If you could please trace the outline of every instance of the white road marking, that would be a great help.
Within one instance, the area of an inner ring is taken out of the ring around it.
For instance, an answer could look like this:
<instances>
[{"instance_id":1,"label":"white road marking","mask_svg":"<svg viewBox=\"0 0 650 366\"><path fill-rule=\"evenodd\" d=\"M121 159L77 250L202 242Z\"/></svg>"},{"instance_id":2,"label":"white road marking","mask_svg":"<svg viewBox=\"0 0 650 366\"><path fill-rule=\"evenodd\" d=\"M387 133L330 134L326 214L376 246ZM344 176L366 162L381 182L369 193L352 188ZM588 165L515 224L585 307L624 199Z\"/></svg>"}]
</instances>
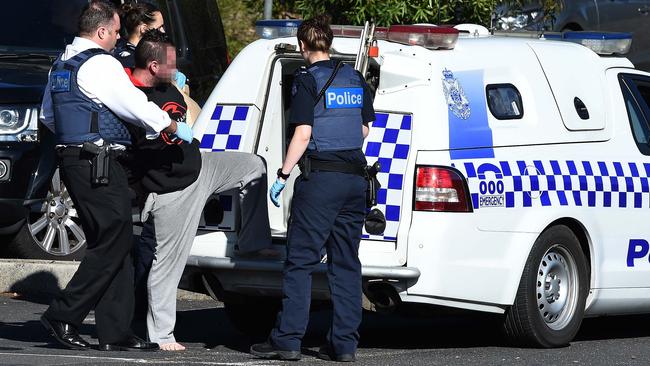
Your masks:
<instances>
[{"instance_id":1,"label":"white road marking","mask_svg":"<svg viewBox=\"0 0 650 366\"><path fill-rule=\"evenodd\" d=\"M148 361L144 359L123 358L111 357L82 356L74 355L68 355L46 354L38 354L22 353L4 352L0 352L0 355L15 356L43 357L51 357L68 358L79 359L96 360L121 361L139 363L147 363Z\"/></svg>"},{"instance_id":2,"label":"white road marking","mask_svg":"<svg viewBox=\"0 0 650 366\"><path fill-rule=\"evenodd\" d=\"M196 364L209 365L232 366L250 366L263 365L267 366L272 365L281 365L278 361L272 360L261 360L241 362L218 362L200 361L178 360L169 360L157 358L151 359L124 358L114 357L103 357L91 356L69 355L45 354L18 353L7 352L0 352L0 355L34 357L52 357L78 359L89 360L117 361L124 362L146 364L154 363L157 364Z\"/></svg>"}]
</instances>

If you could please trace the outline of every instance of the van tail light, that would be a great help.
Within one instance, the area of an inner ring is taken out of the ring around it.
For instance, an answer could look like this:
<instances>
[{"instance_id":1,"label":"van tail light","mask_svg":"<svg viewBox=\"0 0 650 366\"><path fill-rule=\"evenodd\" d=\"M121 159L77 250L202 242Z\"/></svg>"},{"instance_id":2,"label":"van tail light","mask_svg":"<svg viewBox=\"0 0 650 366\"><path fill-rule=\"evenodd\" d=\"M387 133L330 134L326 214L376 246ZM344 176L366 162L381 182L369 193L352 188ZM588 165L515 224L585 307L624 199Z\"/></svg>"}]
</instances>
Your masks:
<instances>
[{"instance_id":1,"label":"van tail light","mask_svg":"<svg viewBox=\"0 0 650 366\"><path fill-rule=\"evenodd\" d=\"M445 167L417 166L416 173L415 201L414 206L415 211L463 212L473 212L468 197L468 189L464 179L455 169Z\"/></svg>"}]
</instances>

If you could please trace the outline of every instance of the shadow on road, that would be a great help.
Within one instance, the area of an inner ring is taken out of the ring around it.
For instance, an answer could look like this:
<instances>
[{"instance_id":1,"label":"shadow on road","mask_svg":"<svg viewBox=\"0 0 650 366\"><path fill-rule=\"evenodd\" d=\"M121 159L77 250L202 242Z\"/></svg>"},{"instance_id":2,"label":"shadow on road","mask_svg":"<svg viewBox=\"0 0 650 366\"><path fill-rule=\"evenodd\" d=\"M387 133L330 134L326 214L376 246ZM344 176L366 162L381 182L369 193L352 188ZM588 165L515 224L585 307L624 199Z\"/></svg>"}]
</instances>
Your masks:
<instances>
[{"instance_id":1,"label":"shadow on road","mask_svg":"<svg viewBox=\"0 0 650 366\"><path fill-rule=\"evenodd\" d=\"M360 332L360 348L412 350L417 349L470 348L481 347L512 347L501 333L502 316L472 312L455 312L425 316L419 315L365 313ZM208 349L221 345L236 351L247 352L250 344L264 339L249 337L236 330L229 321L223 308L210 308L206 309L179 311L176 332L176 337L179 342L203 343ZM643 337L650 336L650 328L638 324L649 324L650 315L637 315L586 319L575 341L589 341ZM314 311L302 347L311 348L320 346L325 340L331 314L329 310ZM306 355L310 351L303 350Z\"/></svg>"},{"instance_id":2,"label":"shadow on road","mask_svg":"<svg viewBox=\"0 0 650 366\"><path fill-rule=\"evenodd\" d=\"M413 312L405 314L383 314L364 312L364 317L360 332L360 349L402 350L429 349L495 348L511 347L501 333L502 316L471 312L452 311L436 308L421 308L415 316ZM175 335L178 342L203 345L207 350L220 346L239 352L248 352L250 345L255 342L263 341L265 337L259 338L249 337L236 330L229 320L224 309L211 302L201 301L197 302L183 303L183 308L190 309L178 311ZM630 316L608 317L586 319L574 342L587 343L594 341L650 337L650 328L642 325L650 323L650 314ZM22 319L30 319L26 321L10 321L0 322L0 339L11 340L47 348L58 348L45 331L38 320L45 307L35 304L28 307L33 315L24 314ZM325 341L332 312L325 307L313 312L303 344L303 353L309 355ZM88 340L95 337L95 326L84 323L79 331ZM37 303L48 303L45 298ZM30 297L28 302L34 302ZM4 319L11 320L11 316Z\"/></svg>"},{"instance_id":3,"label":"shadow on road","mask_svg":"<svg viewBox=\"0 0 650 366\"><path fill-rule=\"evenodd\" d=\"M57 278L52 273L45 271L41 271L32 274L23 279L12 284L10 291L18 294L14 298L41 304L49 305L53 298L61 290Z\"/></svg>"},{"instance_id":4,"label":"shadow on road","mask_svg":"<svg viewBox=\"0 0 650 366\"><path fill-rule=\"evenodd\" d=\"M640 315L614 316L584 319L581 328L574 341L591 341L609 339L621 339L642 337L646 337L650 336L650 327L646 326L650 323L650 314L644 314Z\"/></svg>"},{"instance_id":5,"label":"shadow on road","mask_svg":"<svg viewBox=\"0 0 650 366\"><path fill-rule=\"evenodd\" d=\"M480 347L505 345L505 342L499 332L499 323L497 318L481 314L471 313L423 318L414 316L365 312L360 332L361 341L360 348L410 349ZM264 340L264 338L249 337L236 330L229 320L223 307L208 309L190 310L178 312L175 334L179 342L203 343L208 349L220 345L237 351L248 352L251 343ZM324 343L332 312L326 309L313 312L303 344L306 348L317 347Z\"/></svg>"},{"instance_id":6,"label":"shadow on road","mask_svg":"<svg viewBox=\"0 0 650 366\"><path fill-rule=\"evenodd\" d=\"M4 339L29 343L48 344L45 346L39 345L36 347L55 348L61 348L57 343L56 345L52 339L38 320L32 320L34 321L20 322L0 322L0 339ZM94 327L89 325L84 324L79 331L87 340L94 332ZM37 317L41 317L39 313Z\"/></svg>"}]
</instances>

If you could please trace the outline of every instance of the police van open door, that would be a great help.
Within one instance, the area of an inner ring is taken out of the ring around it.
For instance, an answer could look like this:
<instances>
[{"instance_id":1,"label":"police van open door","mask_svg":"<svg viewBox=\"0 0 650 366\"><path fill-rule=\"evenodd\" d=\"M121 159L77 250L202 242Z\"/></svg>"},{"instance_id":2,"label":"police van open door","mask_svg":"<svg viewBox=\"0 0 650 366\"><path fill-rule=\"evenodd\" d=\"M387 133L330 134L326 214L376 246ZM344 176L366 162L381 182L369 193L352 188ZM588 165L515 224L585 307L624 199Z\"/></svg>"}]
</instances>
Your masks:
<instances>
[{"instance_id":1,"label":"police van open door","mask_svg":"<svg viewBox=\"0 0 650 366\"><path fill-rule=\"evenodd\" d=\"M195 135L200 137L202 151L236 150L255 153L266 159L269 187L275 180L274 170L281 165L285 155L290 132L287 123L291 100L291 91L294 75L300 67L306 65L295 45L279 44L270 47L261 42L250 44L244 51L258 54L264 67L247 67L238 62L231 65L208 101L194 129ZM384 278L384 268L389 268L395 278L417 278L417 272L407 269L405 273L398 273L406 261L406 241L398 242L399 231L408 231L408 220L400 223L400 219L412 208L402 202L412 202L411 179L406 173L411 152L410 147L413 118L410 111L396 109L389 96L382 107L376 107L376 121L371 124L369 134L363 146L369 165L377 161L382 165L377 177L381 185L376 206L372 208L363 236L360 251L365 277ZM192 249L192 257L228 256L236 239L236 223L225 220L236 215L224 210L224 221L217 223L210 223L209 216L219 219L221 215L211 215L206 205L204 223ZM415 77L404 85L404 75L414 75L411 71L405 72L398 63L405 59L399 55L390 63L382 94L388 96L406 87L414 87L428 83L427 68L415 62ZM296 167L283 193L281 205L277 208L269 202L269 215L272 234L279 244L286 236L294 180L300 174ZM346 39L333 50L332 59L354 64L359 50L359 29L351 28L358 35ZM368 81L374 92L380 86L378 59L369 59L366 63ZM214 197L220 202L213 204L211 208L227 205L232 200L232 213L237 211L235 201L227 197ZM351 29L339 29L340 33ZM399 53L398 46L393 49Z\"/></svg>"},{"instance_id":2,"label":"police van open door","mask_svg":"<svg viewBox=\"0 0 650 366\"><path fill-rule=\"evenodd\" d=\"M378 111L376 120L371 126L369 135L364 144L364 148L369 164L379 161L382 167L378 177L382 187L379 192L377 207L374 207L372 218L371 232L365 231L364 238L374 242L371 245L373 249L382 248L385 243L388 253L394 254L397 235L404 182L404 175L409 151L410 141L411 115L407 114L389 113ZM288 124L288 117L291 106L291 92L294 76L305 63L299 53L282 51L273 61L270 72L267 95L262 112L256 153L266 159L270 172L268 179L269 187L275 180L271 167L281 166L292 130ZM280 208L269 205L271 226L276 236L286 235L286 224L288 220L292 195L293 183L299 174L297 167L291 176L283 194ZM334 54L333 58L350 64L354 62L354 54L340 55ZM371 72L378 73L378 65L374 64Z\"/></svg>"}]
</instances>

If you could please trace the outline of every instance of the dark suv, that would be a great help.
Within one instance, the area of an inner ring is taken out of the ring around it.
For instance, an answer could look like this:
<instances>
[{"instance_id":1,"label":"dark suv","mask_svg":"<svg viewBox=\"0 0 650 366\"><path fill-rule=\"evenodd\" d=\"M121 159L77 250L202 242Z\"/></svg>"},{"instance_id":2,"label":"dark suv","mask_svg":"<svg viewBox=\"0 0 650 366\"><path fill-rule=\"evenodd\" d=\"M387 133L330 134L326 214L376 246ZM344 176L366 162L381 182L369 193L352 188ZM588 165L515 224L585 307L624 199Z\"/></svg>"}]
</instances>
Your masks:
<instances>
[{"instance_id":1,"label":"dark suv","mask_svg":"<svg viewBox=\"0 0 650 366\"><path fill-rule=\"evenodd\" d=\"M633 32L633 40L630 52L625 56L639 69L650 71L650 0L579 0L563 1L562 9L550 20L545 20L540 0L529 0L524 2L525 5L520 8L501 5L497 7L493 16L493 24L498 31L546 30L559 31L595 31L618 32Z\"/></svg>"},{"instance_id":2,"label":"dark suv","mask_svg":"<svg viewBox=\"0 0 650 366\"><path fill-rule=\"evenodd\" d=\"M66 45L72 41L76 32L78 15L88 0L22 0L3 3L3 13L15 15L4 19L0 28L0 149L0 249L5 256L24 258L77 259L83 255L85 236L72 202L58 174L54 152L54 135L38 122L41 101L50 66ZM166 28L177 46L179 69L187 75L193 98L202 105L227 66L227 51L219 10L215 0L159 0L153 2L160 7L164 15Z\"/></svg>"}]
</instances>

